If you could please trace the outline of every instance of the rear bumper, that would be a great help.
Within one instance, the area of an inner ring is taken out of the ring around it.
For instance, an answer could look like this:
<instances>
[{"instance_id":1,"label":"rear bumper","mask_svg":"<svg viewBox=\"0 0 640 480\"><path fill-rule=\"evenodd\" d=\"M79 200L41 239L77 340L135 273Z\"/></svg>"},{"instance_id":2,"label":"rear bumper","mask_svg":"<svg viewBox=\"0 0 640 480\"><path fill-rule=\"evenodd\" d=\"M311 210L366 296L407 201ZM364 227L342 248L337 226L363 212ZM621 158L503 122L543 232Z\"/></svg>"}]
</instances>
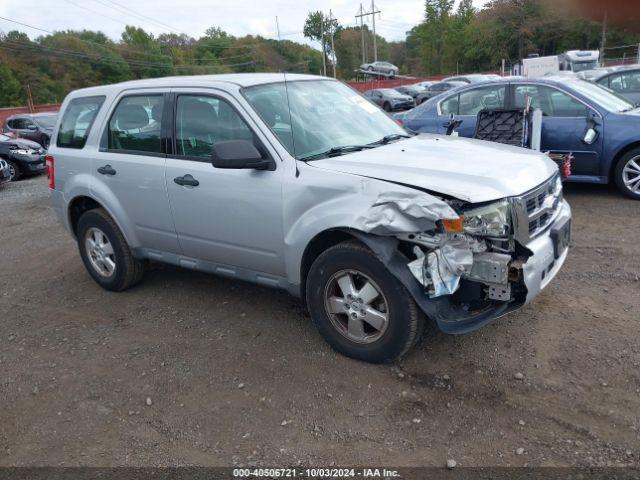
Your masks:
<instances>
[{"instance_id":1,"label":"rear bumper","mask_svg":"<svg viewBox=\"0 0 640 480\"><path fill-rule=\"evenodd\" d=\"M69 224L69 219L66 210L66 203L63 196L62 192L58 190L54 190L50 189L50 202L51 206L55 212L59 220L67 231L72 232Z\"/></svg>"}]
</instances>

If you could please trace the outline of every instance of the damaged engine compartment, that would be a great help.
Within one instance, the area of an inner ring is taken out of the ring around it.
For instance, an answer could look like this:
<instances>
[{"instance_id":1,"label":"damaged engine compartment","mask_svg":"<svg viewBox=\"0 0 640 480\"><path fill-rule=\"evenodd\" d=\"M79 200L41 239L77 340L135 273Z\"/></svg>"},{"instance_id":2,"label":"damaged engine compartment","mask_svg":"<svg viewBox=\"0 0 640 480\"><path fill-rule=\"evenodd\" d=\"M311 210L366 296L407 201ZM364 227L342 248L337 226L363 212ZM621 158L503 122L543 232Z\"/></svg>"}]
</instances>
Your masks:
<instances>
[{"instance_id":1,"label":"damaged engine compartment","mask_svg":"<svg viewBox=\"0 0 640 480\"><path fill-rule=\"evenodd\" d=\"M512 205L508 199L477 206L453 199L442 199L423 192L416 192L416 196L381 194L361 222L361 229L374 235L362 235L360 239L367 244L412 293L425 312L441 323L455 320L474 319L489 312L495 315L497 311L511 311L525 303L527 291L523 278L523 267L532 253L516 241Z\"/></svg>"}]
</instances>

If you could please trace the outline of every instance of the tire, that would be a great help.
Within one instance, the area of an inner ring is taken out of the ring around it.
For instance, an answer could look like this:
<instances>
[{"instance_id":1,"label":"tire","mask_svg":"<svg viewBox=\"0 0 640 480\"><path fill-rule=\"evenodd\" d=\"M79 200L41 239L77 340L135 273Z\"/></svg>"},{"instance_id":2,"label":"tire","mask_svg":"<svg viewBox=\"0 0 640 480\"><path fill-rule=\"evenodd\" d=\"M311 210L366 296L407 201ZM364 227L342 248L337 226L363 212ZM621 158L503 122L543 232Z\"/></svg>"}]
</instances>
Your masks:
<instances>
[{"instance_id":1,"label":"tire","mask_svg":"<svg viewBox=\"0 0 640 480\"><path fill-rule=\"evenodd\" d=\"M9 181L15 181L19 180L22 176L20 169L16 163L12 161L8 160L7 161L8 165L9 165L11 176Z\"/></svg>"},{"instance_id":2,"label":"tire","mask_svg":"<svg viewBox=\"0 0 640 480\"><path fill-rule=\"evenodd\" d=\"M48 150L50 146L50 139L49 137L45 137L43 138L42 147L46 150Z\"/></svg>"},{"instance_id":3,"label":"tire","mask_svg":"<svg viewBox=\"0 0 640 480\"><path fill-rule=\"evenodd\" d=\"M145 266L144 262L133 257L130 249L122 233L114 221L103 208L88 211L81 216L78 222L77 233L77 238L80 255L87 270L93 279L104 289L117 292L125 290L140 282L144 274ZM89 238L94 239L94 243L102 244L100 251L90 251ZM109 272L108 266L113 263L113 271ZM110 248L103 243L106 239Z\"/></svg>"},{"instance_id":4,"label":"tire","mask_svg":"<svg viewBox=\"0 0 640 480\"><path fill-rule=\"evenodd\" d=\"M640 200L640 148L634 148L625 154L617 163L614 173L614 178L617 186L622 193L631 198L636 200Z\"/></svg>"},{"instance_id":5,"label":"tire","mask_svg":"<svg viewBox=\"0 0 640 480\"><path fill-rule=\"evenodd\" d=\"M383 104L383 109L387 112L391 112L392 110L391 106L388 101Z\"/></svg>"},{"instance_id":6,"label":"tire","mask_svg":"<svg viewBox=\"0 0 640 480\"><path fill-rule=\"evenodd\" d=\"M375 69L371 66L370 65L367 69L368 72L373 72L374 70Z\"/></svg>"},{"instance_id":7,"label":"tire","mask_svg":"<svg viewBox=\"0 0 640 480\"><path fill-rule=\"evenodd\" d=\"M401 358L417 342L425 320L409 293L374 254L362 244L354 241L341 243L323 252L312 265L307 278L306 289L306 300L314 324L327 343L336 351L349 357L372 363L388 363ZM345 289L355 294L351 297L343 291L341 285L351 286ZM345 275L350 279L345 281Z\"/></svg>"}]
</instances>

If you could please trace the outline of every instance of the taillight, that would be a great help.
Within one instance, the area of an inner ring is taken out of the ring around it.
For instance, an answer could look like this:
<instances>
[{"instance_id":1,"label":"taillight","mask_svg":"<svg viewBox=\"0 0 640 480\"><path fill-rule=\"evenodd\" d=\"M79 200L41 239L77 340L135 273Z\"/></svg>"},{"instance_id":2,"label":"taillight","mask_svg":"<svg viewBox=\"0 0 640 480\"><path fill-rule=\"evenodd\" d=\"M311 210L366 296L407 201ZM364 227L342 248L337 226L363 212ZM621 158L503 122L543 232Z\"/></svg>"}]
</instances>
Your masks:
<instances>
[{"instance_id":1,"label":"taillight","mask_svg":"<svg viewBox=\"0 0 640 480\"><path fill-rule=\"evenodd\" d=\"M51 189L55 189L55 182L54 161L54 157L49 155L45 157L45 158L47 170L47 175L49 182L49 188Z\"/></svg>"}]
</instances>

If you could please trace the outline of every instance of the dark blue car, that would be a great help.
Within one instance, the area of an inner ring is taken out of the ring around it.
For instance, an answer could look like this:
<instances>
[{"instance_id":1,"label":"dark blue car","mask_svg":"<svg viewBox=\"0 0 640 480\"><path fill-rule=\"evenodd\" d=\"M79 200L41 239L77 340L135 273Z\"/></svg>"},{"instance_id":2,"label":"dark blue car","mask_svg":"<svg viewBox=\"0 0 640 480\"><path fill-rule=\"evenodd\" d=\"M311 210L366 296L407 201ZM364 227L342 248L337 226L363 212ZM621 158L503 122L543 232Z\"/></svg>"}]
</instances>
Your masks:
<instances>
[{"instance_id":1,"label":"dark blue car","mask_svg":"<svg viewBox=\"0 0 640 480\"><path fill-rule=\"evenodd\" d=\"M640 200L640 110L631 103L605 88L577 78L562 76L528 80L520 77L514 77L456 88L430 100L405 114L401 120L406 127L416 132L445 133L447 124L452 114L462 122L458 130L460 136L473 137L475 130L477 113L486 108L523 108L530 97L532 107L541 109L543 113L542 136L542 150L561 153L573 153L574 159L570 181L602 184L615 181L620 190L630 197Z\"/></svg>"}]
</instances>

